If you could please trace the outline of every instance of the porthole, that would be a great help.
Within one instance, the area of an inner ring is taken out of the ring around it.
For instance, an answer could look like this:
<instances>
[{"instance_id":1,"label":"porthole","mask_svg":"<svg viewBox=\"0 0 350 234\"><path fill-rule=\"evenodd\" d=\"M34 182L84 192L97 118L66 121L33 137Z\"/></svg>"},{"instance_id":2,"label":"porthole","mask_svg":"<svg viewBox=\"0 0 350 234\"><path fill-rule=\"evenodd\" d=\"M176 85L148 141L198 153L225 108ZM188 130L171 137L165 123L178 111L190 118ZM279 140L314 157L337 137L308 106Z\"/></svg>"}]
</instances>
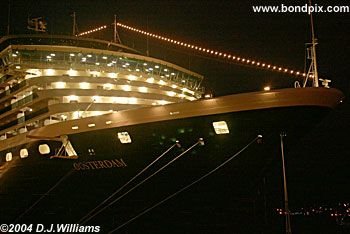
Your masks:
<instances>
[{"instance_id":1,"label":"porthole","mask_svg":"<svg viewBox=\"0 0 350 234\"><path fill-rule=\"evenodd\" d=\"M50 148L48 144L43 144L39 145L38 149L40 154L49 154L50 152Z\"/></svg>"},{"instance_id":2,"label":"porthole","mask_svg":"<svg viewBox=\"0 0 350 234\"><path fill-rule=\"evenodd\" d=\"M21 149L20 152L20 156L21 158L25 158L28 157L29 153L28 155L28 150L24 148L25 149Z\"/></svg>"},{"instance_id":3,"label":"porthole","mask_svg":"<svg viewBox=\"0 0 350 234\"><path fill-rule=\"evenodd\" d=\"M12 154L13 153L9 152L6 154L6 161L8 162L12 160Z\"/></svg>"},{"instance_id":4,"label":"porthole","mask_svg":"<svg viewBox=\"0 0 350 234\"><path fill-rule=\"evenodd\" d=\"M118 138L122 144L124 144L131 143L132 141L130 136L128 132L118 132Z\"/></svg>"}]
</instances>

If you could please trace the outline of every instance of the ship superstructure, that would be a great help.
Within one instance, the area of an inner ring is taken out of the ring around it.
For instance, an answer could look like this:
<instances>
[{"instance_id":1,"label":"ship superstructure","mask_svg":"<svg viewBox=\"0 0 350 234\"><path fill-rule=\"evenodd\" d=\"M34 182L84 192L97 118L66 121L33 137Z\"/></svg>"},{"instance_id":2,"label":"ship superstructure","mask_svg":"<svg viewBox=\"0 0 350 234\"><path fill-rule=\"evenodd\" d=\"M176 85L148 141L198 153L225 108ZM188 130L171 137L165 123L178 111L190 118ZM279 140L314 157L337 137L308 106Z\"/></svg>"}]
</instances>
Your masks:
<instances>
[{"instance_id":1,"label":"ship superstructure","mask_svg":"<svg viewBox=\"0 0 350 234\"><path fill-rule=\"evenodd\" d=\"M0 122L0 139L4 140L25 132L32 129L58 122L105 114L110 112L143 107L196 100L202 96L204 90L201 86L202 76L173 64L157 59L140 55L135 51L122 45L99 40L65 36L34 35L4 36L0 41L1 48L0 57L1 61Z\"/></svg>"}]
</instances>

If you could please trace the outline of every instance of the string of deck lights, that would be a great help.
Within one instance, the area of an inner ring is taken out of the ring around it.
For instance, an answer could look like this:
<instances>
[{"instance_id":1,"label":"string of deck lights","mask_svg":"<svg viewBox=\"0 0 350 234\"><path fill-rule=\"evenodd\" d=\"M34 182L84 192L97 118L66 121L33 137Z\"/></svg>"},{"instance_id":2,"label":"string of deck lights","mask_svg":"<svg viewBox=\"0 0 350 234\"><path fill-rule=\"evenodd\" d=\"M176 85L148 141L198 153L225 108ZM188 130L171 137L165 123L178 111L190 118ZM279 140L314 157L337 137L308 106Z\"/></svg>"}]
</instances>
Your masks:
<instances>
[{"instance_id":1,"label":"string of deck lights","mask_svg":"<svg viewBox=\"0 0 350 234\"><path fill-rule=\"evenodd\" d=\"M253 66L269 70L274 71L286 73L299 77L306 77L306 73L302 72L276 65L267 63L260 61L256 61L252 59L237 56L227 53L207 48L177 40L166 37L156 34L152 33L136 28L121 23L117 23L117 26L121 27L128 30L144 35L176 45L189 49L190 49L204 53L208 55L214 56L218 58L247 65ZM76 36L82 36L106 29L108 27L105 25L79 34ZM310 78L313 78L313 75L310 75Z\"/></svg>"},{"instance_id":2,"label":"string of deck lights","mask_svg":"<svg viewBox=\"0 0 350 234\"><path fill-rule=\"evenodd\" d=\"M90 34L95 32L100 31L107 28L107 25L102 25L104 26L101 26L97 28L87 31L81 33L76 35L77 36L82 36Z\"/></svg>"},{"instance_id":3,"label":"string of deck lights","mask_svg":"<svg viewBox=\"0 0 350 234\"><path fill-rule=\"evenodd\" d=\"M288 73L292 75L305 77L306 73L283 67L266 63L260 61L256 61L252 59L236 56L231 54L219 51L212 49L206 48L193 44L187 43L182 41L176 40L156 34L152 33L136 28L121 23L117 23L117 26L121 27L125 29L139 33L153 38L174 44L180 46L190 49L194 50L223 59L230 60L228 61L238 62L242 64L250 65L274 71ZM310 78L314 77L310 74Z\"/></svg>"}]
</instances>

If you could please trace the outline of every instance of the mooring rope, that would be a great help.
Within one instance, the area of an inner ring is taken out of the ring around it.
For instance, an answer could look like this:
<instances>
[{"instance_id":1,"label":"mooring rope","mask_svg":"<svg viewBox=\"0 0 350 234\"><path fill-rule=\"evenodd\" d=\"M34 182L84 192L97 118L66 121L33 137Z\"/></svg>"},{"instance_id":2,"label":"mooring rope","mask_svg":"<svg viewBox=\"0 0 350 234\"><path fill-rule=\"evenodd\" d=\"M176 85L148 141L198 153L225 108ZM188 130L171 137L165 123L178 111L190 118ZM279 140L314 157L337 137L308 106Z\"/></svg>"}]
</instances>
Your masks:
<instances>
[{"instance_id":1,"label":"mooring rope","mask_svg":"<svg viewBox=\"0 0 350 234\"><path fill-rule=\"evenodd\" d=\"M77 223L81 223L82 222L94 212L106 203L114 196L117 194L133 181L137 178L147 170L158 161L165 155L169 152L176 146L180 147L180 145L178 141L177 140L175 144L174 144L165 151L153 161L149 164L136 175L128 181L122 186L114 192L108 197L99 204L85 215L85 216L80 219Z\"/></svg>"},{"instance_id":2,"label":"mooring rope","mask_svg":"<svg viewBox=\"0 0 350 234\"><path fill-rule=\"evenodd\" d=\"M90 217L88 217L80 223L78 224L83 224L102 212L109 207L124 197L135 189L137 188L150 179L154 176L156 175L178 159L199 144L203 144L203 140L201 137L198 141L183 152L174 158L166 164L149 176L137 184L121 195L102 208L94 214L90 215Z\"/></svg>"},{"instance_id":3,"label":"mooring rope","mask_svg":"<svg viewBox=\"0 0 350 234\"><path fill-rule=\"evenodd\" d=\"M263 136L259 135L255 138L234 155L229 158L212 170L202 176L196 180L177 191L154 205L148 208L121 225L114 229L107 233L112 233L119 230L136 219L143 215L162 204L172 198L204 179L212 174L221 168L235 158L245 150L258 139L263 138L261 137Z\"/></svg>"},{"instance_id":4,"label":"mooring rope","mask_svg":"<svg viewBox=\"0 0 350 234\"><path fill-rule=\"evenodd\" d=\"M48 195L62 182L72 174L72 173L76 170L72 169L69 171L60 179L44 194L35 202L28 208L15 219L13 223L17 223L21 218L36 206L44 197Z\"/></svg>"}]
</instances>

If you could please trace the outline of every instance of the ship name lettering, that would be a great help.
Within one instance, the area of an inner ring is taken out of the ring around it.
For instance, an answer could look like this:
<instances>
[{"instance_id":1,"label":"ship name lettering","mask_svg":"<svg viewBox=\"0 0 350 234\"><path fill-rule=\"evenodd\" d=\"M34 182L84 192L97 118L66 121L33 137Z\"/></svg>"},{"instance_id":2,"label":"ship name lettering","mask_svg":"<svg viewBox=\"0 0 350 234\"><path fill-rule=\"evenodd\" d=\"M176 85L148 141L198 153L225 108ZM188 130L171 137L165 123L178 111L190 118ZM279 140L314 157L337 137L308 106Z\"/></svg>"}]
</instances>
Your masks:
<instances>
[{"instance_id":1,"label":"ship name lettering","mask_svg":"<svg viewBox=\"0 0 350 234\"><path fill-rule=\"evenodd\" d=\"M73 166L75 170L92 170L101 169L118 168L127 167L127 165L122 158L120 159L102 160L91 161L85 162L74 163Z\"/></svg>"}]
</instances>

